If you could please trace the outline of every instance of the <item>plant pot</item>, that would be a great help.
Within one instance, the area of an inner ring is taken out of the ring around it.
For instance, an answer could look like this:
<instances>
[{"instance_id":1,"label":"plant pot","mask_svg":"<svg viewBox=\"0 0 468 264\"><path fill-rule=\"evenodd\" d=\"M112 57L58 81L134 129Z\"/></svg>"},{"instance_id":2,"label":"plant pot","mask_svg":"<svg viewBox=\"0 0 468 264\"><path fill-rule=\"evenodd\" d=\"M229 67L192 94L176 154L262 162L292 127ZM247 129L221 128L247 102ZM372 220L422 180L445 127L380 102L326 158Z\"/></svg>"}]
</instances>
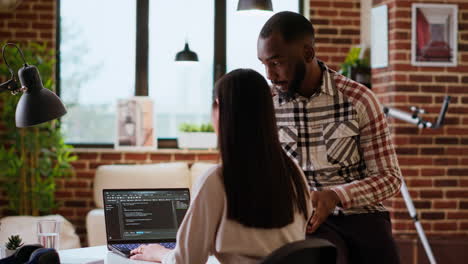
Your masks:
<instances>
[{"instance_id":1,"label":"plant pot","mask_svg":"<svg viewBox=\"0 0 468 264\"><path fill-rule=\"evenodd\" d=\"M370 87L371 77L371 72L370 68L366 67L351 67L349 68L350 78L368 87Z\"/></svg>"},{"instance_id":2,"label":"plant pot","mask_svg":"<svg viewBox=\"0 0 468 264\"><path fill-rule=\"evenodd\" d=\"M16 250L12 250L5 248L4 247L5 253L5 257L8 257L14 254Z\"/></svg>"},{"instance_id":3,"label":"plant pot","mask_svg":"<svg viewBox=\"0 0 468 264\"><path fill-rule=\"evenodd\" d=\"M213 132L182 132L179 134L178 141L178 147L184 149L213 149L217 147L217 138L215 133Z\"/></svg>"}]
</instances>

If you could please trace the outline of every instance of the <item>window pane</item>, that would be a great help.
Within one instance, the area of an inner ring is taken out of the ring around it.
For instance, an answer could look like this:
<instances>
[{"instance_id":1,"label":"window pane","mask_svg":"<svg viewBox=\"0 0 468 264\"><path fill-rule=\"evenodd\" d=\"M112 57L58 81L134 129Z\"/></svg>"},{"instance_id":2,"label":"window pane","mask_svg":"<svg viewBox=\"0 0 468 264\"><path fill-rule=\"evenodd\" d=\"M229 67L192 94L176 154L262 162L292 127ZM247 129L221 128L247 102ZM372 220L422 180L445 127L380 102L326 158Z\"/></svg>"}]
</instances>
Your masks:
<instances>
[{"instance_id":1,"label":"window pane","mask_svg":"<svg viewBox=\"0 0 468 264\"><path fill-rule=\"evenodd\" d=\"M115 132L116 102L118 98L126 98L133 95L135 88L135 52L136 4L135 0L61 0L60 9L61 29L60 56L60 80L61 96L68 109L68 113L62 118L65 137L68 143L113 143Z\"/></svg>"},{"instance_id":2,"label":"window pane","mask_svg":"<svg viewBox=\"0 0 468 264\"><path fill-rule=\"evenodd\" d=\"M156 118L156 137L161 138L177 138L178 125L182 122L210 122L211 94L213 83L214 29L214 1L197 1L193 0L181 1L154 0L150 2L149 24L149 96L153 98ZM175 54L183 49L185 41L188 41L191 50L197 53L199 62L187 64L175 62Z\"/></svg>"},{"instance_id":3,"label":"window pane","mask_svg":"<svg viewBox=\"0 0 468 264\"><path fill-rule=\"evenodd\" d=\"M273 8L274 12L263 12L255 15L242 12L236 12L238 0L226 0L227 2L226 9L227 7L227 32L226 37L227 45L226 49L227 57L227 72L239 68L252 68L265 76L265 72L264 68L257 57L257 39L261 29L265 22L276 12L287 11L299 12L299 1L295 0L272 0Z\"/></svg>"}]
</instances>

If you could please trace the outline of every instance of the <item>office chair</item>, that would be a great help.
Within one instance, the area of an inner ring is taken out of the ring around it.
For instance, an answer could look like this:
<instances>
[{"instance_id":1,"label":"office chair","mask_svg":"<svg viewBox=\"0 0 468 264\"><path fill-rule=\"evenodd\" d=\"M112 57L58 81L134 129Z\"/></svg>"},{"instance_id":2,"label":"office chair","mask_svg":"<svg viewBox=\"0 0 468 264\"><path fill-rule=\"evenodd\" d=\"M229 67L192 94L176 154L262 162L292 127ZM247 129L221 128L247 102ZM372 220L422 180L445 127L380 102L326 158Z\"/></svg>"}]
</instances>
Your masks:
<instances>
[{"instance_id":1,"label":"office chair","mask_svg":"<svg viewBox=\"0 0 468 264\"><path fill-rule=\"evenodd\" d=\"M262 261L259 264L322 264L336 264L336 247L331 243L326 240L320 239L307 239L309 240L298 241L287 244L274 251Z\"/></svg>"},{"instance_id":2,"label":"office chair","mask_svg":"<svg viewBox=\"0 0 468 264\"><path fill-rule=\"evenodd\" d=\"M43 246L39 244L31 244L29 245L25 245L17 249L14 254L6 258L0 259L0 264L60 264L60 259L58 254L56 250L52 248L43 248Z\"/></svg>"}]
</instances>

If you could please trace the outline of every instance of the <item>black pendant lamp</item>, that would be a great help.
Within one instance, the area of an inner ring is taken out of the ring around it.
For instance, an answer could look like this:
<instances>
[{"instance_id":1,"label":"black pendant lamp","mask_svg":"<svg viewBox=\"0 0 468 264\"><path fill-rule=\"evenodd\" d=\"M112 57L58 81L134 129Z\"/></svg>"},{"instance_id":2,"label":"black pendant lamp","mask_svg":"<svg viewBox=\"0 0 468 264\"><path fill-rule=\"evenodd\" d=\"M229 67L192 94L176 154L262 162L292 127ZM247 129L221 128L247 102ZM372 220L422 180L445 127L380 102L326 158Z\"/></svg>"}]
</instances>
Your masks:
<instances>
[{"instance_id":1,"label":"black pendant lamp","mask_svg":"<svg viewBox=\"0 0 468 264\"><path fill-rule=\"evenodd\" d=\"M271 0L239 0L238 4L237 11L259 10L266 11L273 11L272 3Z\"/></svg>"},{"instance_id":2,"label":"black pendant lamp","mask_svg":"<svg viewBox=\"0 0 468 264\"><path fill-rule=\"evenodd\" d=\"M3 46L2 52L3 58L11 74L11 79L4 83L0 84L0 91L5 90L12 92L12 94L16 94L21 91L23 93L17 105L16 110L15 119L17 127L27 127L39 124L61 117L67 112L64 105L56 94L45 88L44 88L37 68L33 65L28 65L25 60L22 52L16 44L8 43ZM14 46L19 50L24 62L23 67L18 72L19 79L21 84L21 88L19 88L16 79L10 66L6 60L4 51L8 44Z\"/></svg>"},{"instance_id":3,"label":"black pendant lamp","mask_svg":"<svg viewBox=\"0 0 468 264\"><path fill-rule=\"evenodd\" d=\"M194 62L198 61L198 57L196 53L190 50L188 42L186 42L185 45L184 49L176 54L175 60L179 62L185 61L187 62L191 61Z\"/></svg>"}]
</instances>

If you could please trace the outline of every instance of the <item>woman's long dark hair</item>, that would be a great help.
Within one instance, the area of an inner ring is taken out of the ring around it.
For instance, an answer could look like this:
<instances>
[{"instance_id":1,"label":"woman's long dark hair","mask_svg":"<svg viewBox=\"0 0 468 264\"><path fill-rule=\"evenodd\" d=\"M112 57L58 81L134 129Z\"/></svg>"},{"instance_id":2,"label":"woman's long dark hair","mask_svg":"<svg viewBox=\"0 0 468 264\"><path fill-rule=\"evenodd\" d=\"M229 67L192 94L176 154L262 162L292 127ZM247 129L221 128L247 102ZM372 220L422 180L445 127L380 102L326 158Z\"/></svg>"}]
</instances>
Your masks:
<instances>
[{"instance_id":1,"label":"woman's long dark hair","mask_svg":"<svg viewBox=\"0 0 468 264\"><path fill-rule=\"evenodd\" d=\"M261 228L277 228L285 226L293 221L295 212L298 211L307 217L308 190L298 167L286 155L279 143L278 134L272 99L269 87L265 79L256 71L248 69L238 69L227 74L217 81L213 94L213 105L219 104L219 141L222 163L222 172L225 190L227 197L227 208L228 218L235 220L246 226Z\"/></svg>"}]
</instances>

